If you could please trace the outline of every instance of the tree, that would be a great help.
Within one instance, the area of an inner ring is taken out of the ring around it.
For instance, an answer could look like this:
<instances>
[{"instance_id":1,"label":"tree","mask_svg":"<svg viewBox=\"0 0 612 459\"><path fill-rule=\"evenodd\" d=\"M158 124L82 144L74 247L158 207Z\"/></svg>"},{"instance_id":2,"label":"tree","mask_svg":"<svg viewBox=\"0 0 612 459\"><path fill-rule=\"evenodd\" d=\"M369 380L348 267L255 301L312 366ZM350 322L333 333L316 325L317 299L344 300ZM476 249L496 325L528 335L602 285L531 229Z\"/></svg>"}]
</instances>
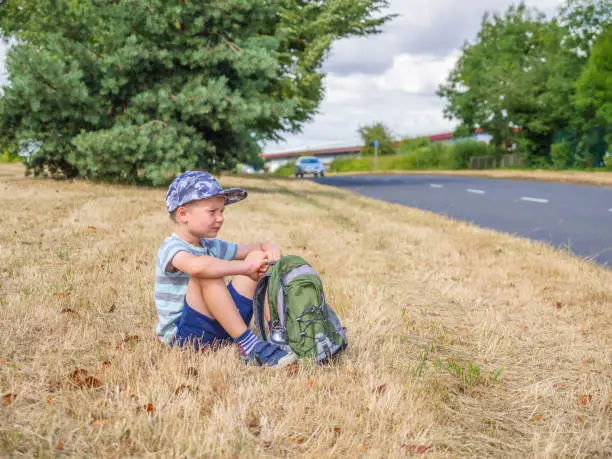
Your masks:
<instances>
[{"instance_id":1,"label":"tree","mask_svg":"<svg viewBox=\"0 0 612 459\"><path fill-rule=\"evenodd\" d=\"M580 106L589 109L600 122L605 124L612 125L612 25L601 34L594 45L587 65L581 77L578 82L578 92L577 101Z\"/></svg>"},{"instance_id":2,"label":"tree","mask_svg":"<svg viewBox=\"0 0 612 459\"><path fill-rule=\"evenodd\" d=\"M563 91L550 91L550 87L559 86L568 79L558 80L559 72L558 58L563 31L557 21L547 21L543 14L522 4L510 7L503 15L484 15L475 44L465 43L459 60L445 83L439 87L438 95L447 99L446 117L460 120L459 133L470 133L479 127L492 134L494 144L500 149L515 140L516 132L524 139L522 143L535 155L544 156L549 155L554 133L568 122L568 103L559 102L570 97Z\"/></svg>"},{"instance_id":3,"label":"tree","mask_svg":"<svg viewBox=\"0 0 612 459\"><path fill-rule=\"evenodd\" d=\"M599 36L604 30L612 24L612 1L608 0L566 0L566 2L560 11L559 19L567 32L564 38L564 47L572 51L586 62L591 52L592 47Z\"/></svg>"},{"instance_id":4,"label":"tree","mask_svg":"<svg viewBox=\"0 0 612 459\"><path fill-rule=\"evenodd\" d=\"M573 152L574 164L581 166L591 166L601 164L604 155L606 150L605 133L609 129L605 122L597 113L596 105L590 103L584 83L592 78L597 78L593 71L588 69L591 57L591 53L596 51L594 47L601 35L612 26L612 2L597 0L568 0L559 13L559 20L565 29L565 34L562 44L566 56L565 65L574 69L571 73L574 77L570 84L573 90L570 101L573 113L567 138ZM585 77L582 72L588 72L591 76Z\"/></svg>"},{"instance_id":5,"label":"tree","mask_svg":"<svg viewBox=\"0 0 612 459\"><path fill-rule=\"evenodd\" d=\"M373 156L375 152L374 141L379 141L378 155L392 155L396 153L393 144L393 136L389 128L385 124L378 122L371 125L360 127L358 131L363 141L363 146L360 152L361 156Z\"/></svg>"},{"instance_id":6,"label":"tree","mask_svg":"<svg viewBox=\"0 0 612 459\"><path fill-rule=\"evenodd\" d=\"M15 0L10 7L0 7L0 24L3 36L15 36L18 44L9 52L7 63L10 83L1 99L0 130L13 145L38 142L42 147L25 165L34 175L46 172L63 176L80 176L127 182L142 180L160 185L185 169L230 169L237 161L252 162L264 141L281 139L284 132L296 132L315 114L323 96L322 64L334 40L350 36L377 33L381 25L393 16L381 14L389 0L212 0L207 2L150 0L125 0L81 2L62 0Z\"/></svg>"}]
</instances>

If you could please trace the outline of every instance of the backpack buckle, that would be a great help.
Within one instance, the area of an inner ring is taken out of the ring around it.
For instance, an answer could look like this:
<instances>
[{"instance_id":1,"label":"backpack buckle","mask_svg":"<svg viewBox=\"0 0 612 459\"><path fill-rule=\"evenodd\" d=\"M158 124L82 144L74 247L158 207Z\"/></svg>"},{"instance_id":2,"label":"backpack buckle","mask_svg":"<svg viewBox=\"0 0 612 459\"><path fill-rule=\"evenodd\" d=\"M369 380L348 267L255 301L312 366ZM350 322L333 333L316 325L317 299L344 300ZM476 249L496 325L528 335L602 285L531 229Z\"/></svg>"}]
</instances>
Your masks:
<instances>
[{"instance_id":1,"label":"backpack buckle","mask_svg":"<svg viewBox=\"0 0 612 459\"><path fill-rule=\"evenodd\" d=\"M270 333L269 337L269 341L275 344L288 344L288 340L286 330L281 326L277 323L275 323Z\"/></svg>"}]
</instances>

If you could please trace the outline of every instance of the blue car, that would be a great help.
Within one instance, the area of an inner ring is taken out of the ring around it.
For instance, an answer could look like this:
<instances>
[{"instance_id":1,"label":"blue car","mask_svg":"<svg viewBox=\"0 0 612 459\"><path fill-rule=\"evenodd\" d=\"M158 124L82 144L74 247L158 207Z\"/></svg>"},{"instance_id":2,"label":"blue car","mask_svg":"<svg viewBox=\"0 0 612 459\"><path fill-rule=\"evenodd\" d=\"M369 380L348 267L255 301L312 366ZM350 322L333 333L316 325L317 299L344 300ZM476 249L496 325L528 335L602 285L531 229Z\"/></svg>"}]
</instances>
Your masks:
<instances>
[{"instance_id":1,"label":"blue car","mask_svg":"<svg viewBox=\"0 0 612 459\"><path fill-rule=\"evenodd\" d=\"M315 177L319 176L323 177L325 173L325 169L324 166L318 158L314 157L301 157L296 161L295 166L295 177L304 177L305 174L314 174Z\"/></svg>"}]
</instances>

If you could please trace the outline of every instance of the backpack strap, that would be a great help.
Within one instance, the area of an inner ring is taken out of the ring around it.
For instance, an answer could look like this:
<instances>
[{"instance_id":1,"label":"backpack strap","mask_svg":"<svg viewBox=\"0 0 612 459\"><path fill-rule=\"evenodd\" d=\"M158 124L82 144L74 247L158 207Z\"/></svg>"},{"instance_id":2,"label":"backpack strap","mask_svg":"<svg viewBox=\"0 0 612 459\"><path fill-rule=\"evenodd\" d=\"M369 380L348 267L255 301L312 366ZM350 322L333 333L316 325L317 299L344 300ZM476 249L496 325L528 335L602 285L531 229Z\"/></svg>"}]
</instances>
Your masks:
<instances>
[{"instance_id":1,"label":"backpack strap","mask_svg":"<svg viewBox=\"0 0 612 459\"><path fill-rule=\"evenodd\" d=\"M267 325L264 313L265 302L265 298L270 279L270 274L269 272L262 276L259 280L256 287L253 302L254 320L257 334L261 340L267 340Z\"/></svg>"}]
</instances>

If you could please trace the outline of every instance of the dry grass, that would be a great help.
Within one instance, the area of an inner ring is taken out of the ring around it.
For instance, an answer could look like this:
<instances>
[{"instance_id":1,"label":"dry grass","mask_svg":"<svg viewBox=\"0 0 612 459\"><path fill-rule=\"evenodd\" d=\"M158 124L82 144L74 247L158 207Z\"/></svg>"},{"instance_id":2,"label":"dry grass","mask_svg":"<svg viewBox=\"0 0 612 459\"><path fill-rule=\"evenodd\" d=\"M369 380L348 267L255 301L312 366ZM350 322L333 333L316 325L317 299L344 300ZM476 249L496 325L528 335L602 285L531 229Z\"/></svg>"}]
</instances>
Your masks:
<instances>
[{"instance_id":1,"label":"dry grass","mask_svg":"<svg viewBox=\"0 0 612 459\"><path fill-rule=\"evenodd\" d=\"M612 455L612 381L611 272L538 244L481 229L425 212L379 202L304 181L224 178L224 185L244 185L252 192L248 200L230 208L221 237L238 242L274 239L289 252L304 256L322 273L329 299L346 324L351 347L336 365L318 368L304 361L293 371L243 367L234 348L204 355L167 349L154 339L155 312L152 297L155 253L167 230L163 190L23 179L20 166L1 166L0 303L2 312L0 350L0 452L10 456L92 456L321 457L342 456L385 457L427 453L431 457L513 456L518 457L603 457Z\"/></svg>"},{"instance_id":2,"label":"dry grass","mask_svg":"<svg viewBox=\"0 0 612 459\"><path fill-rule=\"evenodd\" d=\"M377 172L383 174L408 174L421 175L425 174L461 176L485 177L494 178L562 182L580 183L604 186L612 186L612 172L606 171L589 172L583 171L562 171L540 170L525 170L495 169L493 170L466 170L450 171L442 170L416 171L383 171ZM329 176L340 175L369 175L374 172L358 172L350 173L330 173Z\"/></svg>"}]
</instances>

